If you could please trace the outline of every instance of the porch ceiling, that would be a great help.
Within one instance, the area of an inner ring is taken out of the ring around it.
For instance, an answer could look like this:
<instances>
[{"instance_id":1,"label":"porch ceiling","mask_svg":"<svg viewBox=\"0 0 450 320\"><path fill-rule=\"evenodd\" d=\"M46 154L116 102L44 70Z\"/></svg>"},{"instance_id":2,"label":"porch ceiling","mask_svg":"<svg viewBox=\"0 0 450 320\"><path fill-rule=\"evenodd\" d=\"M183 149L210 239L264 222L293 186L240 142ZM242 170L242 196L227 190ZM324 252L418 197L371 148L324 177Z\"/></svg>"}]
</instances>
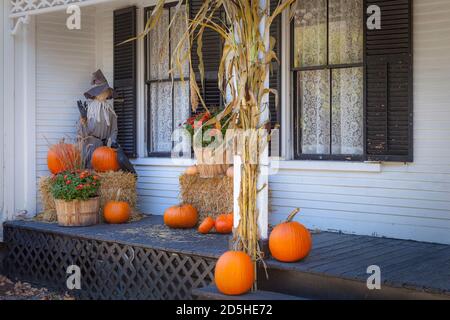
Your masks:
<instances>
[{"instance_id":1,"label":"porch ceiling","mask_svg":"<svg viewBox=\"0 0 450 320\"><path fill-rule=\"evenodd\" d=\"M69 5L76 4L80 6L92 5L103 2L111 1L113 0L11 0L11 5L10 18L16 18L28 15L35 15L53 11L62 10L66 9Z\"/></svg>"}]
</instances>

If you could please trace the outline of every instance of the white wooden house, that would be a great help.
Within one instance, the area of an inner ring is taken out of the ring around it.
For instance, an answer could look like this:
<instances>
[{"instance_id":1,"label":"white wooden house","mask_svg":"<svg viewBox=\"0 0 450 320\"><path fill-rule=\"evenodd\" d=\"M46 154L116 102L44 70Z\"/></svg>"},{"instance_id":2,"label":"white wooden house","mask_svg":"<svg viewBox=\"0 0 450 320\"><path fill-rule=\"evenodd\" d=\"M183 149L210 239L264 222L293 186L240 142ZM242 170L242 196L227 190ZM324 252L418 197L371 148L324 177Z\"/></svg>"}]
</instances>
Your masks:
<instances>
[{"instance_id":1,"label":"white wooden house","mask_svg":"<svg viewBox=\"0 0 450 320\"><path fill-rule=\"evenodd\" d=\"M270 176L270 223L278 223L293 207L303 208L298 218L311 229L316 229L450 244L450 1L446 0L303 0L299 5L297 18L291 23L286 13L274 30L280 41L278 50L281 62L270 82L280 90L280 111L272 113L273 121L281 124L281 156L279 173ZM162 214L165 208L178 202L178 176L194 159L175 164L166 156L170 148L170 130L189 113L189 98L179 92L180 83L164 84L167 75L164 63L151 61L156 44L163 46L170 42L155 31L146 46L144 40L129 46L126 52L115 52L114 42L128 33L135 34L143 29L146 10L154 4L153 0L4 0L0 9L0 129L0 216L4 221L25 213L30 216L40 211L37 183L39 177L47 174L46 157L48 142L54 142L67 135L73 135L78 114L76 103L89 86L91 73L100 68L119 91L130 96L118 114L122 115L121 142L132 156L139 174L140 209L145 213ZM206 95L212 104L217 103L217 91L214 87L214 62L220 55L220 44L213 36L209 44ZM372 3L381 7L381 30L366 30L364 12ZM72 4L81 6L81 30L68 30L66 8ZM120 64L120 53L129 58L125 64ZM173 31L170 41L174 41L177 33ZM148 94L154 89L159 95Z\"/></svg>"}]
</instances>

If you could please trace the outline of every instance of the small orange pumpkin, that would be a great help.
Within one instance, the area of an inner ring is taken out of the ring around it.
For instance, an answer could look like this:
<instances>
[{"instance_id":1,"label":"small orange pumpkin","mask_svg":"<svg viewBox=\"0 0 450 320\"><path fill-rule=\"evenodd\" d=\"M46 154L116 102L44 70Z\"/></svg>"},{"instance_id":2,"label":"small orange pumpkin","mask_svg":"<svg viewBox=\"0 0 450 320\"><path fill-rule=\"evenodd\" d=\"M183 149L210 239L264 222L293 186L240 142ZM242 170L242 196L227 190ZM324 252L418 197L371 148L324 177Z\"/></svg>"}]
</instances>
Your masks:
<instances>
[{"instance_id":1,"label":"small orange pumpkin","mask_svg":"<svg viewBox=\"0 0 450 320\"><path fill-rule=\"evenodd\" d=\"M191 166L187 168L185 172L186 175L194 175L198 174L198 170L197 166Z\"/></svg>"},{"instance_id":2,"label":"small orange pumpkin","mask_svg":"<svg viewBox=\"0 0 450 320\"><path fill-rule=\"evenodd\" d=\"M104 209L104 215L105 221L111 224L121 224L127 222L129 219L131 214L131 210L129 205L127 202L115 201L109 201L106 205Z\"/></svg>"},{"instance_id":3,"label":"small orange pumpkin","mask_svg":"<svg viewBox=\"0 0 450 320\"><path fill-rule=\"evenodd\" d=\"M199 232L203 234L206 234L210 232L215 225L215 222L213 218L209 217L206 217L200 225L198 229Z\"/></svg>"},{"instance_id":4,"label":"small orange pumpkin","mask_svg":"<svg viewBox=\"0 0 450 320\"><path fill-rule=\"evenodd\" d=\"M91 164L95 171L99 172L118 171L120 168L117 158L117 151L112 148L105 146L96 149L92 156Z\"/></svg>"},{"instance_id":5,"label":"small orange pumpkin","mask_svg":"<svg viewBox=\"0 0 450 320\"><path fill-rule=\"evenodd\" d=\"M251 289L255 279L254 272L254 266L250 257L250 256L243 252L239 251L228 251L221 256L218 260L215 269L215 284L220 292L227 295L240 295L246 293Z\"/></svg>"},{"instance_id":6,"label":"small orange pumpkin","mask_svg":"<svg viewBox=\"0 0 450 320\"><path fill-rule=\"evenodd\" d=\"M220 215L216 218L215 227L216 231L219 233L224 234L228 234L232 232L233 228L233 213L229 213L231 214L224 214Z\"/></svg>"},{"instance_id":7,"label":"small orange pumpkin","mask_svg":"<svg viewBox=\"0 0 450 320\"><path fill-rule=\"evenodd\" d=\"M293 213L291 213L286 221L276 226L271 233L269 239L269 248L272 255L275 259L284 262L296 262L306 257L310 253L312 246L312 240L310 232L300 223L292 220L299 211L297 208Z\"/></svg>"},{"instance_id":8,"label":"small orange pumpkin","mask_svg":"<svg viewBox=\"0 0 450 320\"><path fill-rule=\"evenodd\" d=\"M73 168L69 168L69 164L64 163L62 156L64 159L64 156L69 157L76 152L74 145L61 142L57 144L50 147L47 156L47 163L49 171L53 174L58 174L64 171L68 170Z\"/></svg>"},{"instance_id":9,"label":"small orange pumpkin","mask_svg":"<svg viewBox=\"0 0 450 320\"><path fill-rule=\"evenodd\" d=\"M178 228L182 229L193 228L198 222L198 211L191 205L188 204L184 205L174 206L167 209L164 214L164 223L171 228Z\"/></svg>"}]
</instances>

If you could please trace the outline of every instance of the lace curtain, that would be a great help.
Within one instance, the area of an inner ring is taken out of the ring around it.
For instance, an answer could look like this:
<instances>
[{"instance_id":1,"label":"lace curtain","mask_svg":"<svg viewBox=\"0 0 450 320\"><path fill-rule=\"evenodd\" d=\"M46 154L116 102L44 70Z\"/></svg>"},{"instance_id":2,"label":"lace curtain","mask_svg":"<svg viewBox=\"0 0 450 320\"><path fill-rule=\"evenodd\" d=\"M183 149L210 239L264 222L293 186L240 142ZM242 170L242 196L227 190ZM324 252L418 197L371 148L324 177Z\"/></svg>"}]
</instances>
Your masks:
<instances>
[{"instance_id":1,"label":"lace curtain","mask_svg":"<svg viewBox=\"0 0 450 320\"><path fill-rule=\"evenodd\" d=\"M313 154L358 155L363 153L363 69L358 67L350 68L333 68L337 65L361 63L363 59L363 38L362 19L363 5L362 0L330 0L327 14L327 0L302 0L297 2L295 10L294 31L294 66L301 69L306 67L317 70L298 71L298 78L301 120L301 150L303 154ZM328 25L328 42L327 39L327 23Z\"/></svg>"},{"instance_id":2,"label":"lace curtain","mask_svg":"<svg viewBox=\"0 0 450 320\"><path fill-rule=\"evenodd\" d=\"M179 127L185 119L189 117L189 107L190 95L188 82L183 83L179 80L172 81L169 74L170 66L170 59L174 54L176 48L180 41L181 36L187 27L185 17L179 16L172 25L169 34L168 29L171 17L174 13L175 8L171 8L164 11L163 15L156 28L151 31L148 38L148 77L151 82L149 87L150 95L150 117L149 121L151 142L151 152L157 153L166 152L170 152L172 148L172 136L173 130ZM187 61L182 67L185 79L187 79L189 74L189 65ZM179 71L175 69L174 74L174 79L180 79L181 75ZM188 50L189 47L187 41L182 45L182 50ZM185 12L184 8L180 9Z\"/></svg>"}]
</instances>

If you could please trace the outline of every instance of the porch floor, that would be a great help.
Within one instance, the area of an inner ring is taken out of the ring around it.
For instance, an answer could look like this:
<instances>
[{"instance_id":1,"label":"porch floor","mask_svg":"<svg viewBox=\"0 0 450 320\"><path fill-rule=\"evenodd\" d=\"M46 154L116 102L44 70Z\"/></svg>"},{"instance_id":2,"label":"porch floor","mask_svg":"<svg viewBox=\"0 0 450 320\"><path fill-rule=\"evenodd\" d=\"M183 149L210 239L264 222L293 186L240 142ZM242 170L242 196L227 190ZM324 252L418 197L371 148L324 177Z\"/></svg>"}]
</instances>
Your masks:
<instances>
[{"instance_id":1,"label":"porch floor","mask_svg":"<svg viewBox=\"0 0 450 320\"><path fill-rule=\"evenodd\" d=\"M379 266L381 270L382 286L434 294L450 299L450 246L402 240L379 238L323 232L313 234L313 249L310 255L303 261L291 264L281 263L270 259L266 261L268 268L274 270L311 274L329 279L336 278L354 281L365 285L368 277L367 270L368 266L375 265ZM5 239L8 245L8 229L18 229L83 239L117 243L124 245L148 248L204 257L215 259L227 250L228 236L214 234L204 235L198 234L196 230L172 230L163 225L162 216L150 216L138 222L122 225L102 225L80 228L64 228L57 225L30 221L15 221L5 223Z\"/></svg>"}]
</instances>

